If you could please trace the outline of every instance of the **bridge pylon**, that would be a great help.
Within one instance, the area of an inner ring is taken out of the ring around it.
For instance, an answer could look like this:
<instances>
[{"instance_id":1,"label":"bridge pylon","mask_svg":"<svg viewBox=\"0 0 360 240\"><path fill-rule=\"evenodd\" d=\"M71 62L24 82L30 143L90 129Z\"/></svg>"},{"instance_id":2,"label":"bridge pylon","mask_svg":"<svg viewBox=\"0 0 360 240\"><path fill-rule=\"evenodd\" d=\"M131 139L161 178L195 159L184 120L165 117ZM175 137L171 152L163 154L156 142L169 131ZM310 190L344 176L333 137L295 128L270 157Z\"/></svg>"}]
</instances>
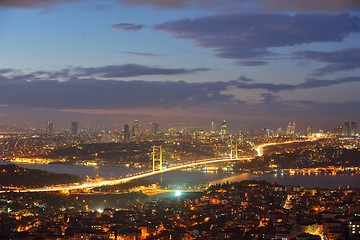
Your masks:
<instances>
[{"instance_id":1,"label":"bridge pylon","mask_svg":"<svg viewBox=\"0 0 360 240\"><path fill-rule=\"evenodd\" d=\"M233 141L231 138L230 143L230 153L229 155L231 159L238 159L238 142L236 139L235 144L234 146Z\"/></svg>"},{"instance_id":2,"label":"bridge pylon","mask_svg":"<svg viewBox=\"0 0 360 240\"><path fill-rule=\"evenodd\" d=\"M156 165L157 161L159 163L158 167L161 172L163 169L163 161L162 146L153 146L152 158L153 164L153 171L156 171Z\"/></svg>"}]
</instances>

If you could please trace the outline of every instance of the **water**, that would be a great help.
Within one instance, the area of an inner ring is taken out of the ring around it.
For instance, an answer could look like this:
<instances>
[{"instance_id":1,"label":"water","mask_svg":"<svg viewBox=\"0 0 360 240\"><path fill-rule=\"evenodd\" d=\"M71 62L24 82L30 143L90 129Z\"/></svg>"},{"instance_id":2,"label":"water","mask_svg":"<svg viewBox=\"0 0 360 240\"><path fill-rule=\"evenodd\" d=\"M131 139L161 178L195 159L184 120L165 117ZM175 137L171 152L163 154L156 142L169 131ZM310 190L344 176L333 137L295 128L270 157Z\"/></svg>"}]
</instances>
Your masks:
<instances>
[{"instance_id":1,"label":"water","mask_svg":"<svg viewBox=\"0 0 360 240\"><path fill-rule=\"evenodd\" d=\"M230 182L235 182L245 180L265 180L269 182L276 182L281 185L289 185L309 187L336 188L340 187L344 188L348 186L360 188L360 175L342 174L344 175L328 175L324 174L316 175L293 175L269 174L255 175L248 173L225 173L178 171L163 173L162 178L163 182L176 183L210 183L212 184ZM123 177L127 174L142 171L137 169L117 167L113 166L87 166L60 164L16 164L19 166L32 169L37 169L57 173L64 173L78 175L85 178L87 176L93 178L97 177L110 178L118 178ZM157 175L152 177L146 178L152 181L159 181L161 175ZM3 162L2 164L9 164Z\"/></svg>"},{"instance_id":2,"label":"water","mask_svg":"<svg viewBox=\"0 0 360 240\"><path fill-rule=\"evenodd\" d=\"M353 187L360 188L360 175L358 174L350 175L352 174L332 175L328 174L310 175L291 175L283 174L285 175L275 174L269 174L255 175L247 173L243 173L223 179L217 181L213 181L212 184L218 183L231 182L236 182L244 180L265 180L269 182L275 182L281 185L303 186L310 188L316 187L327 188L337 188Z\"/></svg>"},{"instance_id":3,"label":"water","mask_svg":"<svg viewBox=\"0 0 360 240\"><path fill-rule=\"evenodd\" d=\"M56 173L64 173L68 174L77 175L84 178L87 177L94 178L98 177L109 178L117 178L124 177L130 173L138 172L139 170L131 168L127 168L112 166L87 166L81 165L59 164L22 164L18 163L15 165L22 167L30 169L36 169ZM1 162L0 165L9 164L8 162Z\"/></svg>"}]
</instances>

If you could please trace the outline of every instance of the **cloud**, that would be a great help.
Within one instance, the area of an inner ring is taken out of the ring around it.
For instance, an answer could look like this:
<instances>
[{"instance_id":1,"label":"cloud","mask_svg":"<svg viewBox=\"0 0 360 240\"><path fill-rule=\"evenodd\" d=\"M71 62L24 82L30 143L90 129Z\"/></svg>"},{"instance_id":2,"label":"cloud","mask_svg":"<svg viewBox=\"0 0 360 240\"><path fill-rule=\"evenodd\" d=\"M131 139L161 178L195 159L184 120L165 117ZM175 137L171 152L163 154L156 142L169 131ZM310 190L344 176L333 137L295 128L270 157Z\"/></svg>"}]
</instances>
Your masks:
<instances>
[{"instance_id":1,"label":"cloud","mask_svg":"<svg viewBox=\"0 0 360 240\"><path fill-rule=\"evenodd\" d=\"M265 91L262 95L264 103L276 102L279 98L272 94L277 92L326 87L349 83L360 82L360 77L351 77L332 80L310 79L296 85L267 83L256 82L243 76L238 80L223 82L212 82L192 83L181 81L177 82L167 81L151 81L135 80L131 81L115 80L103 80L107 79L116 79L122 77L157 74L169 75L195 72L200 69L187 70L183 69L172 69L152 68L140 65L121 65L92 68L70 68L54 72L46 71L39 71L21 74L16 70L6 69L7 76L0 79L0 104L19 107L53 109L117 109L142 108L186 108L200 106L207 108L211 106L229 106L243 104L229 89L257 89Z\"/></svg>"},{"instance_id":2,"label":"cloud","mask_svg":"<svg viewBox=\"0 0 360 240\"><path fill-rule=\"evenodd\" d=\"M355 0L290 0L292 1L284 0L223 0L220 5L218 0L199 0L195 1L189 0L174 0L170 1L166 0L120 0L120 2L129 4L130 5L145 5L168 9L180 9L193 7L219 10L217 9L240 9L243 11L249 10L247 9L262 11L322 11L339 11L360 9L360 5L359 1Z\"/></svg>"},{"instance_id":3,"label":"cloud","mask_svg":"<svg viewBox=\"0 0 360 240\"><path fill-rule=\"evenodd\" d=\"M143 28L145 27L145 26L141 24L125 23L117 23L119 24L114 24L110 26L112 28L124 31L129 31L133 32L138 31Z\"/></svg>"},{"instance_id":4,"label":"cloud","mask_svg":"<svg viewBox=\"0 0 360 240\"><path fill-rule=\"evenodd\" d=\"M214 49L217 56L224 58L237 59L240 64L248 66L255 65L263 65L267 63L266 57L275 56L278 54L272 48L295 46L312 43L339 42L343 41L350 34L360 32L360 17L344 14L337 15L311 14L284 15L278 14L232 14L230 15L222 15L210 16L193 19L185 19L166 22L155 26L155 30L167 32L178 38L183 38L190 39L197 45L204 48Z\"/></svg>"},{"instance_id":5,"label":"cloud","mask_svg":"<svg viewBox=\"0 0 360 240\"><path fill-rule=\"evenodd\" d=\"M184 108L204 104L218 104L231 102L233 95L220 93L226 89L229 84L220 82L212 83L161 82L157 81L122 81L87 79L78 79L74 78L67 81L62 82L51 80L25 81L16 81L0 82L0 104L7 104L11 106L53 109L78 109L90 108L94 109L101 108L105 109L122 108L156 108L154 107L169 108L179 107Z\"/></svg>"},{"instance_id":6,"label":"cloud","mask_svg":"<svg viewBox=\"0 0 360 240\"><path fill-rule=\"evenodd\" d=\"M100 67L88 67L90 68L78 67L74 69L72 75L79 77L86 77L93 76L105 78L119 78L140 76L147 75L168 75L189 74L203 71L207 71L210 69L204 68L187 69L181 68L173 69L169 68L151 67L146 66L137 64L126 64L122 65L111 65Z\"/></svg>"},{"instance_id":7,"label":"cloud","mask_svg":"<svg viewBox=\"0 0 360 240\"><path fill-rule=\"evenodd\" d=\"M0 3L0 7L6 7L23 8L27 8L40 7L54 5L64 3L70 3L79 2L82 0L1 0Z\"/></svg>"},{"instance_id":8,"label":"cloud","mask_svg":"<svg viewBox=\"0 0 360 240\"><path fill-rule=\"evenodd\" d=\"M340 71L344 71L349 70L360 68L360 48L349 48L351 49L346 49L339 51L329 52L307 51L303 51L295 53L295 55L304 58L321 62L328 63L325 67L316 69L314 75L318 76L332 73Z\"/></svg>"},{"instance_id":9,"label":"cloud","mask_svg":"<svg viewBox=\"0 0 360 240\"><path fill-rule=\"evenodd\" d=\"M120 51L123 53L127 54L141 56L150 57L154 57L163 56L160 54L149 53L141 52L125 51L124 51Z\"/></svg>"},{"instance_id":10,"label":"cloud","mask_svg":"<svg viewBox=\"0 0 360 240\"><path fill-rule=\"evenodd\" d=\"M243 11L255 10L256 11L277 11L275 12L284 11L308 11L312 12L317 11L346 11L350 10L355 11L360 9L360 4L358 0L294 0L290 1L286 0L223 0L220 4L218 0L170 0L117 0L121 4L125 4L134 6L143 5L166 9L175 9L196 8L216 10L230 10L239 9ZM82 2L84 0L0 0L0 7L32 8L37 7L49 6L64 3ZM96 5L95 8L103 9L104 5Z\"/></svg>"},{"instance_id":11,"label":"cloud","mask_svg":"<svg viewBox=\"0 0 360 240\"><path fill-rule=\"evenodd\" d=\"M238 80L244 82L250 82L254 81L254 80L244 76L241 76L241 78L240 76Z\"/></svg>"},{"instance_id":12,"label":"cloud","mask_svg":"<svg viewBox=\"0 0 360 240\"><path fill-rule=\"evenodd\" d=\"M98 67L72 67L55 71L39 71L28 73L23 73L19 70L7 69L0 69L0 81L8 81L9 78L11 81L34 80L65 80L73 78L87 78L91 77L111 79L116 79L120 78L141 76L150 75L168 75L191 74L204 71L208 71L211 69L205 68L196 68L192 69L178 68L173 68L151 67L143 65L135 64L125 64L121 65L110 65Z\"/></svg>"},{"instance_id":13,"label":"cloud","mask_svg":"<svg viewBox=\"0 0 360 240\"><path fill-rule=\"evenodd\" d=\"M264 93L260 95L263 97L263 102L266 103L271 103L276 102L279 98L279 97L274 95L270 93Z\"/></svg>"},{"instance_id":14,"label":"cloud","mask_svg":"<svg viewBox=\"0 0 360 240\"><path fill-rule=\"evenodd\" d=\"M131 81L113 80L106 80L94 77L90 78L71 76L73 70L64 69L62 74L68 76L67 80L45 79L50 76L50 72L40 71L20 75L18 70L8 71L5 80L0 80L0 99L1 113L12 123L21 121L25 114L27 123L33 119L42 122L50 117L55 119L69 121L76 119L80 121L92 121L103 122L105 118L114 122L118 121L120 114L123 121L132 121L133 119L162 120L166 119L172 122L189 120L194 121L200 120L205 121L214 118L238 122L240 115L243 122L262 127L279 127L280 121L287 122L294 119L300 119L308 121L312 119L329 121L341 119L348 116L355 118L360 115L357 110L360 102L336 103L320 103L312 101L290 101L282 99L278 92L302 89L311 89L332 86L349 83L360 82L360 77L345 78L332 80L309 79L299 84L280 84L258 83L246 77L240 77L240 79L226 82L203 82L199 83L162 81L153 81L135 80ZM246 102L246 96L240 96L245 91L238 91L240 95L236 97L234 92L229 90L237 90L258 89L259 101ZM59 71L51 75L55 77L60 77ZM245 101L240 101L236 99L245 99ZM334 116L334 112L340 113Z\"/></svg>"},{"instance_id":15,"label":"cloud","mask_svg":"<svg viewBox=\"0 0 360 240\"><path fill-rule=\"evenodd\" d=\"M241 89L260 89L272 92L289 91L303 89L313 89L323 87L327 87L344 84L348 83L359 82L360 82L360 77L347 77L345 78L341 78L333 80L310 79L308 79L302 83L296 84L297 85L285 84L264 83L248 82L238 82L235 86Z\"/></svg>"}]
</instances>

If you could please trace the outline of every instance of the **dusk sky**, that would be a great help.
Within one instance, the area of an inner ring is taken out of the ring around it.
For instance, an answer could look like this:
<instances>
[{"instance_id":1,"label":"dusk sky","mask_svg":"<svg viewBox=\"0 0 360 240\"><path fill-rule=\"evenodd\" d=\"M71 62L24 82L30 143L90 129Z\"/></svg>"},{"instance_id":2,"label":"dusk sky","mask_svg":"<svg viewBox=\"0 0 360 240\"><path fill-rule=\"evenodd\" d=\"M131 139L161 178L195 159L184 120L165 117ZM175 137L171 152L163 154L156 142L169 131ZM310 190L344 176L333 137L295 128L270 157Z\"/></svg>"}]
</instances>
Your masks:
<instances>
[{"instance_id":1,"label":"dusk sky","mask_svg":"<svg viewBox=\"0 0 360 240\"><path fill-rule=\"evenodd\" d=\"M17 124L44 126L45 121L53 121L55 126L70 126L70 121L78 121L80 126L113 125L118 126L138 120L145 125L155 120L163 124L178 123L190 123L208 130L212 119L216 119L219 125L225 118L231 130L287 127L288 121L295 121L301 129L311 124L314 129L323 128L332 130L333 126L347 120L360 122L360 1L354 0L116 0L0 0L0 125Z\"/></svg>"}]
</instances>

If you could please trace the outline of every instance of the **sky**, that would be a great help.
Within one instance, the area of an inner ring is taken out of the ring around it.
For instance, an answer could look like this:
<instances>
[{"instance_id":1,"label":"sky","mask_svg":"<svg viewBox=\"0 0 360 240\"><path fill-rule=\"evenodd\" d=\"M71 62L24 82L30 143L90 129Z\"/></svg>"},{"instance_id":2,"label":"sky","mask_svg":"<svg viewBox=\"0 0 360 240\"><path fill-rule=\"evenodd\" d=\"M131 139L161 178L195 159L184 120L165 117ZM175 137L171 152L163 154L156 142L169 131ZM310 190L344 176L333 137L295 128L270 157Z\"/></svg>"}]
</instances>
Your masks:
<instances>
[{"instance_id":1,"label":"sky","mask_svg":"<svg viewBox=\"0 0 360 240\"><path fill-rule=\"evenodd\" d=\"M70 126L70 121L78 121L80 127L106 126L119 127L126 123L132 124L135 119L144 125L155 121L164 125L188 125L209 130L212 118L218 122L218 127L224 119L232 131L267 128L285 128L290 121L304 129L308 126L329 130L345 121L360 121L360 1L354 0L186 0L0 0L0 125L44 126L46 121L53 121L55 127Z\"/></svg>"}]
</instances>

